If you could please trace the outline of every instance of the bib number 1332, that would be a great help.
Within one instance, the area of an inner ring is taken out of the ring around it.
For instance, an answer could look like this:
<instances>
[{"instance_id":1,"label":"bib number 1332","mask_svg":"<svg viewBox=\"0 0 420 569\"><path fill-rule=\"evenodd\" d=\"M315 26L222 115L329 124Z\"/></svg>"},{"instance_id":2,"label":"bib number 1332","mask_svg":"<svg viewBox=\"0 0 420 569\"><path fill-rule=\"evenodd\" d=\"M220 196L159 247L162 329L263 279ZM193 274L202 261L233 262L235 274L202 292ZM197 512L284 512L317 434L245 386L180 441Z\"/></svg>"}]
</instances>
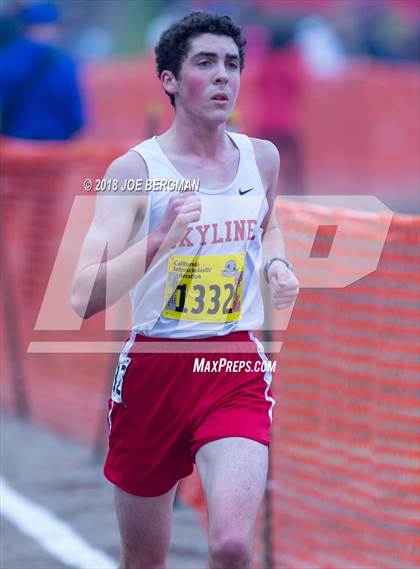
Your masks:
<instances>
[{"instance_id":1,"label":"bib number 1332","mask_svg":"<svg viewBox=\"0 0 420 569\"><path fill-rule=\"evenodd\" d=\"M229 322L239 320L241 312L243 288L244 254L223 255L195 257L187 256L171 256L168 261L168 267L165 291L165 308L163 312L163 317L175 319L208 322Z\"/></svg>"}]
</instances>

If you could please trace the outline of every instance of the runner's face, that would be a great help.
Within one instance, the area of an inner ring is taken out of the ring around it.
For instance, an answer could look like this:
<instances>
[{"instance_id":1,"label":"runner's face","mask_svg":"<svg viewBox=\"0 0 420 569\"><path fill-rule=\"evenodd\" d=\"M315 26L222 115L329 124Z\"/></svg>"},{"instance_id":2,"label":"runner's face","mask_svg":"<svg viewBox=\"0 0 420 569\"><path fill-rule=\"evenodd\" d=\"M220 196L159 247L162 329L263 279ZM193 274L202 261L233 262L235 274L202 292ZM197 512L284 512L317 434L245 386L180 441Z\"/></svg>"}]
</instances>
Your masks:
<instances>
[{"instance_id":1,"label":"runner's face","mask_svg":"<svg viewBox=\"0 0 420 569\"><path fill-rule=\"evenodd\" d=\"M205 33L192 40L188 54L182 64L177 83L178 89L176 105L181 105L189 112L217 122L225 122L233 111L239 90L240 82L240 64L238 47L230 36L221 36Z\"/></svg>"}]
</instances>

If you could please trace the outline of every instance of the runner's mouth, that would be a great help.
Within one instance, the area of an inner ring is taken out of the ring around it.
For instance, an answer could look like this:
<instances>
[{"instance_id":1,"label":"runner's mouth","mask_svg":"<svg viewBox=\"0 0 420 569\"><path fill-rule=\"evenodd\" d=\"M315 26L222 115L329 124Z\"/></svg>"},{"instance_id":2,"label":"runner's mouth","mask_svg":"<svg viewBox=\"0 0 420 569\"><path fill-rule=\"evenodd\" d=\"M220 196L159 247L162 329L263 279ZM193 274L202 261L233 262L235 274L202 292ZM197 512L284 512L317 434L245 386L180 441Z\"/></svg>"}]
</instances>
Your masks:
<instances>
[{"instance_id":1,"label":"runner's mouth","mask_svg":"<svg viewBox=\"0 0 420 569\"><path fill-rule=\"evenodd\" d=\"M213 100L224 102L228 102L229 98L228 97L225 93L219 93L211 97L212 101Z\"/></svg>"}]
</instances>

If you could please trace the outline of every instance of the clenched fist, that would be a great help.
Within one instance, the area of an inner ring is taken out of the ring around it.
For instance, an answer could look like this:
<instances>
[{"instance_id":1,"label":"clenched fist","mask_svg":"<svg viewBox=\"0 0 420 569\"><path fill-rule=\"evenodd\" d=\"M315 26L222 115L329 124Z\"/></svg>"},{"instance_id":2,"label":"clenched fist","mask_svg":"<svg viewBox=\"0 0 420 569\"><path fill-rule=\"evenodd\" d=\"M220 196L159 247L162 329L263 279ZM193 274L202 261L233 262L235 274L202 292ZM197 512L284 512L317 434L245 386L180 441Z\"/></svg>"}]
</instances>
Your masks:
<instances>
[{"instance_id":1,"label":"clenched fist","mask_svg":"<svg viewBox=\"0 0 420 569\"><path fill-rule=\"evenodd\" d=\"M196 193L187 192L170 198L164 215L161 223L158 229L162 237L162 242L169 247L175 247L182 239L189 224L195 222L199 221L201 214L201 200Z\"/></svg>"},{"instance_id":2,"label":"clenched fist","mask_svg":"<svg viewBox=\"0 0 420 569\"><path fill-rule=\"evenodd\" d=\"M299 282L294 274L285 264L280 261L274 261L271 265L268 272L268 277L272 302L276 309L281 309L289 307L294 303L299 291Z\"/></svg>"}]
</instances>

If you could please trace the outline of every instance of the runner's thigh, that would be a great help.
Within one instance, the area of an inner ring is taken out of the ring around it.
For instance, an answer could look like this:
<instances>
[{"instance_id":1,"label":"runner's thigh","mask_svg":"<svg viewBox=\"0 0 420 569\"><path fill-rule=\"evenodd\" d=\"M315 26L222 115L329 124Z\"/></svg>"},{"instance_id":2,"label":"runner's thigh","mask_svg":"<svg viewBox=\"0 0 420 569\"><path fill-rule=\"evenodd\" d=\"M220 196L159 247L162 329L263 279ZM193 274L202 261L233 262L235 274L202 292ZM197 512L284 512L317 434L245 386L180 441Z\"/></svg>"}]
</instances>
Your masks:
<instances>
[{"instance_id":1,"label":"runner's thigh","mask_svg":"<svg viewBox=\"0 0 420 569\"><path fill-rule=\"evenodd\" d=\"M166 556L169 546L173 505L177 484L163 496L151 497L141 497L128 493L115 486L115 500L117 517L122 540L124 555L149 562Z\"/></svg>"},{"instance_id":2,"label":"runner's thigh","mask_svg":"<svg viewBox=\"0 0 420 569\"><path fill-rule=\"evenodd\" d=\"M210 442L202 446L198 451L196 457L196 463L203 486L206 498L209 520L209 538L218 538L221 533L230 532L239 533L243 536L251 539L258 510L266 487L268 464L268 447L251 439L239 437L230 437Z\"/></svg>"}]
</instances>

